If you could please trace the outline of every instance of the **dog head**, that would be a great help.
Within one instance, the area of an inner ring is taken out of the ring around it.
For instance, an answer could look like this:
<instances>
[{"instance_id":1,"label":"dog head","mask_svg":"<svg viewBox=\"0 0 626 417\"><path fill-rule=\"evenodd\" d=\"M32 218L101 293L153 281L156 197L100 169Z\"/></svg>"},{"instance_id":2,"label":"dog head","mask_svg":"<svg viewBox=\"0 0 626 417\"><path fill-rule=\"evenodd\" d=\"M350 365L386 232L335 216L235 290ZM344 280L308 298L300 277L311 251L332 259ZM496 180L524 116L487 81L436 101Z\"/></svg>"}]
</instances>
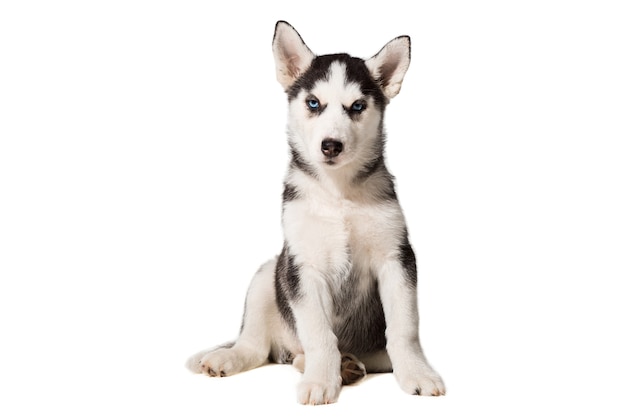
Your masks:
<instances>
[{"instance_id":1,"label":"dog head","mask_svg":"<svg viewBox=\"0 0 626 417\"><path fill-rule=\"evenodd\" d=\"M366 60L345 54L337 54L316 56L307 46L294 28L283 20L276 24L273 42L277 79L287 93L289 102L289 114L288 129L290 145L295 155L313 165L325 169L338 169L347 165L364 166L381 154L384 140L382 121L385 107L389 100L398 94L410 61L410 39L407 35L396 38L389 42L374 56Z\"/></svg>"}]
</instances>

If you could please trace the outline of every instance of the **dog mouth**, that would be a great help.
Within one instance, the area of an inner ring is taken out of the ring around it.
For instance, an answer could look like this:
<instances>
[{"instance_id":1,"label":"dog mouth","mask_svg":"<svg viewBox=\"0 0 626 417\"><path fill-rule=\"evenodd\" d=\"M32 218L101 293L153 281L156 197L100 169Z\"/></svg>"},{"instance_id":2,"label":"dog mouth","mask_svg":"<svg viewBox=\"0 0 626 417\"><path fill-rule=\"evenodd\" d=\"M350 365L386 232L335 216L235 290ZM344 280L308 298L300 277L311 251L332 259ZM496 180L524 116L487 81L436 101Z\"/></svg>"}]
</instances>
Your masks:
<instances>
[{"instance_id":1,"label":"dog mouth","mask_svg":"<svg viewBox=\"0 0 626 417\"><path fill-rule=\"evenodd\" d=\"M326 157L321 160L320 163L323 166L330 169L337 169L345 165L346 162L348 162L349 158L347 158L347 155L343 155L332 157Z\"/></svg>"},{"instance_id":2,"label":"dog mouth","mask_svg":"<svg viewBox=\"0 0 626 417\"><path fill-rule=\"evenodd\" d=\"M328 169L338 169L345 166L345 165L350 163L353 159L353 154L345 150L338 155L325 155L321 158L318 159L318 164Z\"/></svg>"}]
</instances>

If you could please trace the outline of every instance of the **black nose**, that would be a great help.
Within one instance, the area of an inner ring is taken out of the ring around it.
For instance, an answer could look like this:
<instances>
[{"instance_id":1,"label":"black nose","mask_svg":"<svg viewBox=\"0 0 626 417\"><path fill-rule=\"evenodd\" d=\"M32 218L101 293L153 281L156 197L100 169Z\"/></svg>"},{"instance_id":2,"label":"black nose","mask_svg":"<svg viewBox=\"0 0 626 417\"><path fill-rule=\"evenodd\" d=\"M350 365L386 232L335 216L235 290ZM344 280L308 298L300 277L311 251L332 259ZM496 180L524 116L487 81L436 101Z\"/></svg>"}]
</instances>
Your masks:
<instances>
[{"instance_id":1,"label":"black nose","mask_svg":"<svg viewBox=\"0 0 626 417\"><path fill-rule=\"evenodd\" d=\"M321 146L322 153L327 157L333 158L339 155L343 151L343 146L342 142L332 139L328 138L323 140Z\"/></svg>"}]
</instances>

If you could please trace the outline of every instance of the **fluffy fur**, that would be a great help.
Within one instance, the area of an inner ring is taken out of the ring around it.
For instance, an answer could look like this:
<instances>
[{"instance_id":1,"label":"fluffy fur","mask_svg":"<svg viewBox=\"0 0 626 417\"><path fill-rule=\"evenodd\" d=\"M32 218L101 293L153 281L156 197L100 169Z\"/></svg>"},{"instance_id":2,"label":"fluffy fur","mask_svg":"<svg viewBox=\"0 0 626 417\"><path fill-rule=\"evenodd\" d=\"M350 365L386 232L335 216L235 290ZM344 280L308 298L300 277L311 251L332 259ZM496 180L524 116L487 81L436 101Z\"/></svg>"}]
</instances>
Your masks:
<instances>
[{"instance_id":1,"label":"fluffy fur","mask_svg":"<svg viewBox=\"0 0 626 417\"><path fill-rule=\"evenodd\" d=\"M410 39L406 35L392 40L367 61L344 54L315 56L294 28L281 20L276 25L273 44L277 78L287 94L289 106L288 141L291 158L284 184L283 213L284 246L279 256L263 265L253 278L248 291L241 333L234 343L200 352L190 358L186 364L192 371L213 376L226 376L254 368L268 362L292 363L304 373L296 391L298 402L305 404L322 404L336 402L343 384L353 383L369 372L393 372L401 388L410 394L443 395L445 390L442 380L428 363L421 349L418 332L417 283L416 261L409 239L405 220L395 192L393 180L385 165L384 150L385 138L383 122L386 105L399 91L410 61Z\"/></svg>"}]
</instances>

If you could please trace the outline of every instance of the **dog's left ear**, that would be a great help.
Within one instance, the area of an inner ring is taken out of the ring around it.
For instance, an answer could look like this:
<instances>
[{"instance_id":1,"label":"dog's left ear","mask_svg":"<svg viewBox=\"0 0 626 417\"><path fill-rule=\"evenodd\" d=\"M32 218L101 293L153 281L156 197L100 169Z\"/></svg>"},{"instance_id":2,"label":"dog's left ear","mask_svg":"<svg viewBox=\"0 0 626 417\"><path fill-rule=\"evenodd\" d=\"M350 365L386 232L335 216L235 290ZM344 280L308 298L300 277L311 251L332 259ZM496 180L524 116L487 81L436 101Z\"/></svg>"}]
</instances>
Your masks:
<instances>
[{"instance_id":1,"label":"dog's left ear","mask_svg":"<svg viewBox=\"0 0 626 417\"><path fill-rule=\"evenodd\" d=\"M402 82L405 74L408 69L410 61L410 40L409 36L400 36L387 43L377 54L365 61L366 65L374 79L380 84L384 94L389 99L395 97L400 91Z\"/></svg>"},{"instance_id":2,"label":"dog's left ear","mask_svg":"<svg viewBox=\"0 0 626 417\"><path fill-rule=\"evenodd\" d=\"M297 78L303 74L309 67L315 55L306 45L296 30L288 23L284 21L278 21L276 25L273 41L273 52L275 60L277 80L282 85L286 92Z\"/></svg>"}]
</instances>

